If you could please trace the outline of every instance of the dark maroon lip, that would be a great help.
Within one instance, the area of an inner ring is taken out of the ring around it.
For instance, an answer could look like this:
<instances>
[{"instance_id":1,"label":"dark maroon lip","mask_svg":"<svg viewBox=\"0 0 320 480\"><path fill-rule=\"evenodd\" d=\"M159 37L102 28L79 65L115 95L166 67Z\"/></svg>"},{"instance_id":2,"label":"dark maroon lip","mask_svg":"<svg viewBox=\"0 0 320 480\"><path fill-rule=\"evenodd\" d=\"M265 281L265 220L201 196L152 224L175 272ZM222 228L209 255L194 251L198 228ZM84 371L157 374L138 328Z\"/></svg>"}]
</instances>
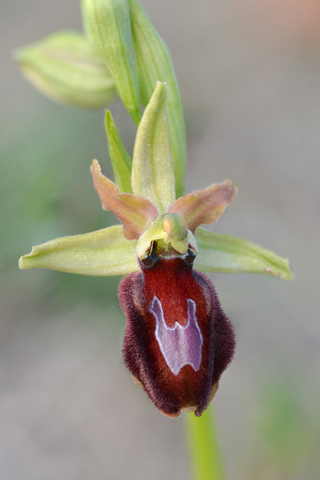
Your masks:
<instances>
[{"instance_id":1,"label":"dark maroon lip","mask_svg":"<svg viewBox=\"0 0 320 480\"><path fill-rule=\"evenodd\" d=\"M141 272L136 272L124 277L119 286L119 300L127 319L123 350L125 364L135 379L143 388L156 407L164 414L172 417L179 416L181 409L192 410L198 417L207 408L218 387L218 383L221 375L232 359L235 342L232 326L221 307L215 290L209 279L192 268L181 255L169 257L155 256L155 263L149 268L141 265Z\"/></svg>"}]
</instances>

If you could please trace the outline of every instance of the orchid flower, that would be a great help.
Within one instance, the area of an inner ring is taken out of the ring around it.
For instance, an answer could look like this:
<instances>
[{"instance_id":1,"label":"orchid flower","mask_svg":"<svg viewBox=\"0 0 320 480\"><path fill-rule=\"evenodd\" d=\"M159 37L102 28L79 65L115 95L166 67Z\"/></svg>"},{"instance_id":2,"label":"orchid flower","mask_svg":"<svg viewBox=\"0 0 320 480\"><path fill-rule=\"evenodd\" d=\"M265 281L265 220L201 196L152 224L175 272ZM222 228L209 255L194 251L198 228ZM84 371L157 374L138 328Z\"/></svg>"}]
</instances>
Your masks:
<instances>
[{"instance_id":1,"label":"orchid flower","mask_svg":"<svg viewBox=\"0 0 320 480\"><path fill-rule=\"evenodd\" d=\"M30 254L21 257L19 264L22 269L38 267L89 275L126 275L119 285L119 300L127 320L123 350L125 363L136 382L140 384L158 409L168 416L177 417L182 409L195 412L198 417L202 414L217 390L220 376L232 359L235 341L232 326L222 309L212 283L202 272L244 272L263 273L289 279L291 274L286 260L243 239L202 229L199 225L215 223L237 193L235 185L229 180L176 198L174 172L166 106L166 83L158 82L139 124L133 154L132 167L126 164L126 156L109 111L106 116L109 145L114 145L113 164L115 173L121 180L120 187L104 176L97 160L93 160L91 167L94 185L104 209L113 212L121 223L95 232L57 239L33 248Z\"/></svg>"},{"instance_id":2,"label":"orchid flower","mask_svg":"<svg viewBox=\"0 0 320 480\"><path fill-rule=\"evenodd\" d=\"M200 417L217 391L220 377L232 359L235 342L232 325L224 313L213 285L202 272L242 272L261 273L289 279L291 275L287 261L247 240L202 229L201 225L215 223L237 193L235 185L229 180L183 196L186 158L186 137L180 94L170 57L161 39L136 0L81 0L85 35L68 32L57 33L32 46L19 49L17 59L23 72L43 92L57 100L83 108L101 107L118 95L137 127L137 132L132 161L122 143L110 111L106 111L105 122L109 151L116 183L103 176L98 160L93 160L91 167L94 185L104 209L113 212L121 223L95 232L56 239L35 247L18 261L21 269L42 268L88 275L126 275L119 285L119 300L127 321L123 348L124 360L135 381L141 385L157 408L166 415L176 418L184 408Z\"/></svg>"}]
</instances>

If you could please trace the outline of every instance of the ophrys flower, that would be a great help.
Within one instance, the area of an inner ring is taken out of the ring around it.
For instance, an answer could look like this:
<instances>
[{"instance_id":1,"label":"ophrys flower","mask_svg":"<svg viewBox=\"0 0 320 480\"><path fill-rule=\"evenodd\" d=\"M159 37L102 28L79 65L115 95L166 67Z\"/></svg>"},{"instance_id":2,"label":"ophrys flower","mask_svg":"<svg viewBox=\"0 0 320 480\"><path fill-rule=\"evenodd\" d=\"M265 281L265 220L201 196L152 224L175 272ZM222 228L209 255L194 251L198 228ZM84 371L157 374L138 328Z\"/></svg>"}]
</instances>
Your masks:
<instances>
[{"instance_id":1,"label":"ophrys flower","mask_svg":"<svg viewBox=\"0 0 320 480\"><path fill-rule=\"evenodd\" d=\"M123 224L92 233L58 239L36 247L19 261L21 269L38 267L94 275L113 275L128 274L120 284L119 299L127 319L124 347L124 361L134 377L143 387L156 406L168 416L177 416L182 408L195 411L196 415L201 415L217 389L220 376L232 358L234 347L234 334L230 323L222 310L214 288L209 279L192 267L205 271L241 271L265 273L290 278L290 271L285 260L245 240L200 229L199 225L216 222L236 193L236 188L231 181L215 184L201 191L195 191L183 197L175 198L174 177L166 112L166 85L159 82L139 124L134 150L131 177L131 192L121 191L117 185L102 175L99 163L94 159L92 166L94 184L104 208L113 212ZM126 175L130 175L130 169L123 170L123 185L128 185Z\"/></svg>"}]
</instances>

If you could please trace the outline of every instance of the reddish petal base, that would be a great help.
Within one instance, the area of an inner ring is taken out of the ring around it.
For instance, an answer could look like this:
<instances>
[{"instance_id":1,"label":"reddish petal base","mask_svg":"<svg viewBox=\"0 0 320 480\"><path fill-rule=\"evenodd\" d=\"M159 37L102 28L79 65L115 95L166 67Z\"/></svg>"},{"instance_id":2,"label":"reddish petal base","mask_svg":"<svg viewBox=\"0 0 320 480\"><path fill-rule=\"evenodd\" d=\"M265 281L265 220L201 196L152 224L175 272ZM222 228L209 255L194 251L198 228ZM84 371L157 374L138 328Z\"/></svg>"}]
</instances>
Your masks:
<instances>
[{"instance_id":1,"label":"reddish petal base","mask_svg":"<svg viewBox=\"0 0 320 480\"><path fill-rule=\"evenodd\" d=\"M181 257L166 259L159 259L152 268L142 267L141 273L134 273L124 277L119 286L119 299L127 320L123 350L125 363L135 379L144 389L157 408L166 415L176 418L180 413L181 409L194 410L196 415L200 416L209 404L217 388L220 376L232 359L235 343L232 326L222 310L214 288L207 277L193 270L191 265L187 265Z\"/></svg>"}]
</instances>

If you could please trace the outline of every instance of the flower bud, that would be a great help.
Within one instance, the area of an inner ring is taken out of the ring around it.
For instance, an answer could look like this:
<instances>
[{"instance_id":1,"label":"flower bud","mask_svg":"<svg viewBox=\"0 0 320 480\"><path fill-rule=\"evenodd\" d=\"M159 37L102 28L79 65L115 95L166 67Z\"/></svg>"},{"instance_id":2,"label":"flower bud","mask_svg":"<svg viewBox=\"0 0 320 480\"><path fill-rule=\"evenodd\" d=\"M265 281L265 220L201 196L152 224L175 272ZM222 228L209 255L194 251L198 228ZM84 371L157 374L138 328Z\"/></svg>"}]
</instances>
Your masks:
<instances>
[{"instance_id":1,"label":"flower bud","mask_svg":"<svg viewBox=\"0 0 320 480\"><path fill-rule=\"evenodd\" d=\"M59 32L46 38L34 45L22 48L16 53L16 58L24 75L40 90L51 98L61 102L83 108L97 108L104 107L112 101L117 94L114 82L107 67L102 59L89 44L83 35L73 32Z\"/></svg>"},{"instance_id":2,"label":"flower bud","mask_svg":"<svg viewBox=\"0 0 320 480\"><path fill-rule=\"evenodd\" d=\"M235 341L232 326L222 310L214 288L208 278L192 269L192 265L195 255L190 251L180 256L172 255L172 251L161 251L155 242L152 251L140 264L141 272L132 273L123 279L119 288L119 299L127 319L123 351L125 363L137 383L141 384L144 389L157 408L164 414L173 417L179 416L181 409L194 412L199 417L207 407L217 389L220 376L231 360L233 355Z\"/></svg>"}]
</instances>

